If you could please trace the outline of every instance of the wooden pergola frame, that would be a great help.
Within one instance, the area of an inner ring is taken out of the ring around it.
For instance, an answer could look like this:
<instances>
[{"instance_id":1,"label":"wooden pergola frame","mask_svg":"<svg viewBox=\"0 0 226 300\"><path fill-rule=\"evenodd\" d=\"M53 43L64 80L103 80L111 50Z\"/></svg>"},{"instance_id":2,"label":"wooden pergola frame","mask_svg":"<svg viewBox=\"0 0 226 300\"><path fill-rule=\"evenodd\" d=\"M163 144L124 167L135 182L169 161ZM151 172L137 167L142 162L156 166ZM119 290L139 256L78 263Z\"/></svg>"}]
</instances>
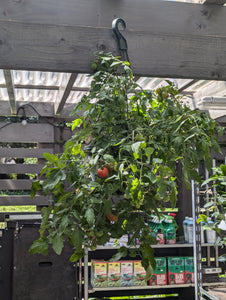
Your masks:
<instances>
[{"instance_id":1,"label":"wooden pergola frame","mask_svg":"<svg viewBox=\"0 0 226 300\"><path fill-rule=\"evenodd\" d=\"M118 54L117 44L111 29L112 20L119 16L127 22L127 28L123 33L127 41L130 60L135 76L166 77L217 80L226 80L226 13L225 0L207 0L200 4L153 0L68 0L14 1L2 0L0 7L0 66L4 71L9 99L11 114L15 114L17 107L11 70L34 70L64 72L69 72L68 81L60 89L59 97L54 110L56 115L60 115L66 102L75 81L78 73L91 73L91 63L95 57L94 53L98 51L106 51Z\"/></svg>"}]
</instances>

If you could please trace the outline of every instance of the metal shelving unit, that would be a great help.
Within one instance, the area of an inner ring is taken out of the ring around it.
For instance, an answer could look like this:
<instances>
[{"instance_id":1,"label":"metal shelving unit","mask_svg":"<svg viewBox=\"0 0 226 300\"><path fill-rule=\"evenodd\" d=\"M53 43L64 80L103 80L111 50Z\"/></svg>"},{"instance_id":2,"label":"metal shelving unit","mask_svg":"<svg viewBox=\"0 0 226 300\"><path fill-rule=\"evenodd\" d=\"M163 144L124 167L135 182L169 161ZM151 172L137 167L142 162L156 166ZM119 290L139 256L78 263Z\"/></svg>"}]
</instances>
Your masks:
<instances>
[{"instance_id":1,"label":"metal shelving unit","mask_svg":"<svg viewBox=\"0 0 226 300\"><path fill-rule=\"evenodd\" d=\"M171 245L163 244L165 245L153 245L152 247L155 249L168 249L189 248L193 248L195 284L189 284L154 286L136 286L126 287L94 288L89 285L89 259L88 254L99 250L117 250L120 246L113 247L107 246L98 246L96 250L86 250L86 254L84 258L84 300L88 300L90 294L97 292L129 291L135 291L148 290L146 291L161 289L165 290L168 289L173 289L194 288L195 292L195 300L199 300L200 291L203 290L203 287L218 286L226 287L226 283L222 282L202 283L202 255L201 251L203 247L207 247L207 262L209 266L210 260L210 248L215 246L213 244L207 243L201 243L201 228L199 224L197 224L197 219L200 211L199 186L192 182L192 206L193 228L193 244L186 243L186 244L179 243ZM218 254L218 245L215 249L216 266L218 266L217 260ZM139 249L139 246L135 247L130 247Z\"/></svg>"},{"instance_id":2,"label":"metal shelving unit","mask_svg":"<svg viewBox=\"0 0 226 300\"><path fill-rule=\"evenodd\" d=\"M86 254L84 258L84 300L88 300L90 294L97 292L123 291L133 291L137 290L138 291L145 290L170 289L176 288L180 289L185 288L193 288L198 291L198 289L203 287L218 286L226 287L226 283L222 282L203 283L199 287L200 282L192 284L181 284L173 285L151 286L142 286L120 287L111 287L93 288L89 283L89 261L88 254L96 251L103 250L116 250L120 248L119 246L114 247L106 246L98 246L96 250L86 250ZM176 243L178 244L168 245L167 244L161 245L153 245L153 249L166 249L187 248L191 248L195 249L194 244L184 244ZM209 249L215 245L208 243L202 243L200 248L206 247ZM130 248L137 248L135 247L127 247ZM209 252L207 249L207 255ZM198 269L195 271L198 272ZM197 243L196 246L197 248Z\"/></svg>"}]
</instances>

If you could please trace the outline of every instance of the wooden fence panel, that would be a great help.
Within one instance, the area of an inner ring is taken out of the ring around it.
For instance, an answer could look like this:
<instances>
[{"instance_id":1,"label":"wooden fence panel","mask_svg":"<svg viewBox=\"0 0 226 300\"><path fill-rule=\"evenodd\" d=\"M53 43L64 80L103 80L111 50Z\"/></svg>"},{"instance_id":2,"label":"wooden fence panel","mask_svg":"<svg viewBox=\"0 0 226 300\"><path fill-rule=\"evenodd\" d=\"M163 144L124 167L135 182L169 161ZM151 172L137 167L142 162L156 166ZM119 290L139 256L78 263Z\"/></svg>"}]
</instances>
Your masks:
<instances>
[{"instance_id":1,"label":"wooden fence panel","mask_svg":"<svg viewBox=\"0 0 226 300\"><path fill-rule=\"evenodd\" d=\"M10 190L10 191L17 190L26 190L26 191L31 189L32 181L34 180L18 179L13 180L9 179L4 179L0 180L0 190L5 190L3 191Z\"/></svg>"},{"instance_id":2,"label":"wooden fence panel","mask_svg":"<svg viewBox=\"0 0 226 300\"><path fill-rule=\"evenodd\" d=\"M24 174L28 173L39 174L44 166L43 164L0 164L0 173L3 174L1 173L9 174L13 173L18 174Z\"/></svg>"},{"instance_id":3,"label":"wooden fence panel","mask_svg":"<svg viewBox=\"0 0 226 300\"><path fill-rule=\"evenodd\" d=\"M3 142L9 142L30 143L38 143L36 142L45 143L54 143L54 128L53 126L49 124L40 123L29 123L25 126L24 126L20 123L10 123L6 125L8 123L0 123L1 132L0 133L0 141Z\"/></svg>"},{"instance_id":4,"label":"wooden fence panel","mask_svg":"<svg viewBox=\"0 0 226 300\"><path fill-rule=\"evenodd\" d=\"M7 157L18 158L43 158L43 152L51 153L52 155L53 151L53 148L44 148L46 149L38 148L0 148L0 157L4 157L9 158Z\"/></svg>"},{"instance_id":5,"label":"wooden fence panel","mask_svg":"<svg viewBox=\"0 0 226 300\"><path fill-rule=\"evenodd\" d=\"M16 206L27 205L32 205L30 206L37 205L37 206L48 205L49 203L48 198L44 196L35 196L32 200L30 196L31 195L12 195L8 196L0 196L0 205L5 206L13 206L18 205Z\"/></svg>"}]
</instances>

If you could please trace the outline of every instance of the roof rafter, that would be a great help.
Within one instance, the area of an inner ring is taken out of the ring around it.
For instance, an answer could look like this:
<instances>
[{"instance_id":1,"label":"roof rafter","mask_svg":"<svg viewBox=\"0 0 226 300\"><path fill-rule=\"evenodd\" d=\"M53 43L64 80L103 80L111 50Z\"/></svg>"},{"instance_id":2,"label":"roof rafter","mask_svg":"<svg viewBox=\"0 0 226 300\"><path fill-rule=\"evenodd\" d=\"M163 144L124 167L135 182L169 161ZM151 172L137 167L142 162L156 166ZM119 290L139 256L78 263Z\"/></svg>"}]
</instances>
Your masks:
<instances>
[{"instance_id":1,"label":"roof rafter","mask_svg":"<svg viewBox=\"0 0 226 300\"><path fill-rule=\"evenodd\" d=\"M182 92L197 82L199 80L193 79L195 80L191 80L183 85L179 87L178 91L179 91L180 94Z\"/></svg>"},{"instance_id":2,"label":"roof rafter","mask_svg":"<svg viewBox=\"0 0 226 300\"><path fill-rule=\"evenodd\" d=\"M40 90L53 90L58 91L60 90L60 86L56 85L42 85L24 84L14 84L14 88L17 89L23 89ZM80 91L85 92L90 90L90 88L89 87L85 87L73 86L71 89L71 91ZM6 84L0 84L0 88L5 88L7 87Z\"/></svg>"},{"instance_id":3,"label":"roof rafter","mask_svg":"<svg viewBox=\"0 0 226 300\"><path fill-rule=\"evenodd\" d=\"M10 106L11 114L15 115L17 113L16 110L16 104L15 93L13 79L13 75L11 70L3 70L6 84L6 86L8 94Z\"/></svg>"},{"instance_id":4,"label":"roof rafter","mask_svg":"<svg viewBox=\"0 0 226 300\"><path fill-rule=\"evenodd\" d=\"M77 73L73 73L68 76L68 79L64 81L62 85L59 90L59 102L58 100L55 104L55 113L56 115L60 115L67 100L71 91L75 81L78 75Z\"/></svg>"}]
</instances>

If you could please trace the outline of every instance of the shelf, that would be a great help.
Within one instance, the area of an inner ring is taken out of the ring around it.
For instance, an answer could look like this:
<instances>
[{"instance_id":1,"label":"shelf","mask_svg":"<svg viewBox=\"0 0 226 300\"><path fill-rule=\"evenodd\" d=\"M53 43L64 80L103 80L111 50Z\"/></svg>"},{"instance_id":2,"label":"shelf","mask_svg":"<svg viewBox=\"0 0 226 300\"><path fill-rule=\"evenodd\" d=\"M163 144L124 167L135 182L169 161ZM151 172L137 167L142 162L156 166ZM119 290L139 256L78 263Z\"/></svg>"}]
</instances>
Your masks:
<instances>
[{"instance_id":1,"label":"shelf","mask_svg":"<svg viewBox=\"0 0 226 300\"><path fill-rule=\"evenodd\" d=\"M138 286L120 287L109 287L95 288L89 289L89 293L93 293L103 291L118 291L135 290L144 290L161 289L165 289L172 288L170 289L177 288L187 288L196 286L193 284L176 284L174 285L165 285L147 286ZM203 287L208 286L208 287L213 286L226 287L226 283L224 282L215 282L213 283L203 283Z\"/></svg>"},{"instance_id":2,"label":"shelf","mask_svg":"<svg viewBox=\"0 0 226 300\"><path fill-rule=\"evenodd\" d=\"M89 290L89 293L93 293L99 291L116 291L133 290L139 290L156 289L160 289L175 288L179 288L194 287L194 284L176 284L174 285L165 285L145 286L138 286L120 287L107 287L97 288L93 288Z\"/></svg>"},{"instance_id":3,"label":"shelf","mask_svg":"<svg viewBox=\"0 0 226 300\"><path fill-rule=\"evenodd\" d=\"M189 248L193 247L193 244L182 244L176 243L178 244L166 244L152 245L152 248L170 248ZM89 248L89 251L104 250L116 250L120 248L122 246L114 246L116 247L108 246L99 246L94 250L90 250ZM215 245L209 243L205 243L201 245L202 247L213 246ZM129 246L126 248L137 249L135 248L139 249L139 245L132 247Z\"/></svg>"}]
</instances>

